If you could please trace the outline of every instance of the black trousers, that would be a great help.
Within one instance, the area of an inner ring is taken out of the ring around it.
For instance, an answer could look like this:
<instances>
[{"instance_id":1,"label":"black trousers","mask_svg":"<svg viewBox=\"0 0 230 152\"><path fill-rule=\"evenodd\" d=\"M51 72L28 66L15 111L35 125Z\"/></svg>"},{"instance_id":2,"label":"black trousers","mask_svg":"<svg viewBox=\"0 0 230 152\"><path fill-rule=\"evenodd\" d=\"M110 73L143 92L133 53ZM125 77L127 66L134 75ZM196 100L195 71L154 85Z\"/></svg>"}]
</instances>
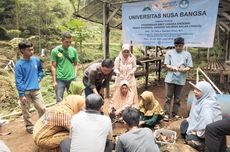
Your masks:
<instances>
[{"instance_id":1,"label":"black trousers","mask_svg":"<svg viewBox=\"0 0 230 152\"><path fill-rule=\"evenodd\" d=\"M205 130L205 143L207 150L207 152L226 152L226 147L227 149L226 142L226 135L230 135L230 118L225 118L227 119L220 120L215 122L208 125L207 126Z\"/></svg>"},{"instance_id":2,"label":"black trousers","mask_svg":"<svg viewBox=\"0 0 230 152\"><path fill-rule=\"evenodd\" d=\"M68 138L64 140L60 143L59 150L61 152L70 152L71 140L72 139ZM113 145L112 141L107 139L106 142L105 148L104 152L112 152L113 146Z\"/></svg>"}]
</instances>

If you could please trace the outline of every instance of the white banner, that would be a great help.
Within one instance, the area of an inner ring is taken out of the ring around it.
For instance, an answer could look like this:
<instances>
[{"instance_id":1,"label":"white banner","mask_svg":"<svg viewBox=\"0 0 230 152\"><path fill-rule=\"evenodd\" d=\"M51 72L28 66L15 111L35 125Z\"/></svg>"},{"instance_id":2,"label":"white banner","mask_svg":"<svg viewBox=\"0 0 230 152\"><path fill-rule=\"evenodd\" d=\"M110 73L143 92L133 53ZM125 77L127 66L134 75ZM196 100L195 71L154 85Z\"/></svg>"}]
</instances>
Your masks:
<instances>
[{"instance_id":1,"label":"white banner","mask_svg":"<svg viewBox=\"0 0 230 152\"><path fill-rule=\"evenodd\" d=\"M219 0L152 0L150 1L146 1L134 3L126 3L122 5L122 23L123 43L130 43L131 40L133 44L140 44L146 46L173 46L173 39L180 36L185 39L185 45L189 47L212 47L213 45L216 23L218 8Z\"/></svg>"}]
</instances>

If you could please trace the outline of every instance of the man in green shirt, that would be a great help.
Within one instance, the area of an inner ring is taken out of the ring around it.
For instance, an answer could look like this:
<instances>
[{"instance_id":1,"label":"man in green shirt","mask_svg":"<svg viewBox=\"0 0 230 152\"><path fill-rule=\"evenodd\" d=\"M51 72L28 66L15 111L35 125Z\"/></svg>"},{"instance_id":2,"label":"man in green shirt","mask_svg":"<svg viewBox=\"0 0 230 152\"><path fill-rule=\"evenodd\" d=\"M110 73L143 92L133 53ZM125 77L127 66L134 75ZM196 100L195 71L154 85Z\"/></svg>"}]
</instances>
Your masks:
<instances>
[{"instance_id":1,"label":"man in green shirt","mask_svg":"<svg viewBox=\"0 0 230 152\"><path fill-rule=\"evenodd\" d=\"M77 50L74 47L70 46L72 41L71 40L71 34L66 32L62 34L62 40L61 38L62 45L57 46L53 49L51 53L51 57L52 67L51 67L53 82L53 86L55 90L56 96L56 101L58 102L62 101L65 88L68 91L71 81L73 81L76 77L77 66L78 58Z\"/></svg>"}]
</instances>

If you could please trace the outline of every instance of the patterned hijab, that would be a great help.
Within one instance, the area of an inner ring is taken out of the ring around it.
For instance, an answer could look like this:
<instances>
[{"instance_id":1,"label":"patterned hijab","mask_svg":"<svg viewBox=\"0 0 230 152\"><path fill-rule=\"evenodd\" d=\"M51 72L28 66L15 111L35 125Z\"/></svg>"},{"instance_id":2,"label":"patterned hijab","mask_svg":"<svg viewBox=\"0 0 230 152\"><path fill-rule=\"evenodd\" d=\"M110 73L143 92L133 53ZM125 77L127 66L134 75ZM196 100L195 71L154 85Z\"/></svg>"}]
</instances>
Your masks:
<instances>
[{"instance_id":1,"label":"patterned hijab","mask_svg":"<svg viewBox=\"0 0 230 152\"><path fill-rule=\"evenodd\" d=\"M47 111L44 115L44 117L43 122L49 125L56 126L69 126L70 124L70 120L73 115L77 113L83 108L85 104L85 100L82 96L76 95L69 95L60 103L49 109Z\"/></svg>"},{"instance_id":2,"label":"patterned hijab","mask_svg":"<svg viewBox=\"0 0 230 152\"><path fill-rule=\"evenodd\" d=\"M159 103L155 98L152 92L148 91L144 91L141 95L141 100L139 105L139 109L143 114L144 112L144 116L160 115L164 115L162 114L164 113L160 105L159 104Z\"/></svg>"},{"instance_id":3,"label":"patterned hijab","mask_svg":"<svg viewBox=\"0 0 230 152\"><path fill-rule=\"evenodd\" d=\"M122 49L120 52L118 57L119 57L121 62L123 63L121 64L129 64L133 62L134 59L135 61L135 57L131 52L131 46L128 44L123 44ZM129 50L129 54L130 53L128 57L129 58L124 58L123 54L121 53L126 50Z\"/></svg>"}]
</instances>

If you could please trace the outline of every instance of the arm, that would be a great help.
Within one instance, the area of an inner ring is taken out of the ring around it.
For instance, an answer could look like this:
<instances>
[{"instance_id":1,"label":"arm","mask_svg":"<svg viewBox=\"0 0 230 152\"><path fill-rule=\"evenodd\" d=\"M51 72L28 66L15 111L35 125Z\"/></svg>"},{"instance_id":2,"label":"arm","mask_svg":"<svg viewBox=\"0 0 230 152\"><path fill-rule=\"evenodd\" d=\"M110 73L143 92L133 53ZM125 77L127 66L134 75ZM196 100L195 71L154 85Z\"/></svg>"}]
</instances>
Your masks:
<instances>
[{"instance_id":1,"label":"arm","mask_svg":"<svg viewBox=\"0 0 230 152\"><path fill-rule=\"evenodd\" d=\"M116 145L115 150L115 152L125 152L123 148L123 145L120 139L121 138L119 138Z\"/></svg>"},{"instance_id":2,"label":"arm","mask_svg":"<svg viewBox=\"0 0 230 152\"><path fill-rule=\"evenodd\" d=\"M146 120L144 120L144 124L151 126L156 122L157 122L158 116L159 115L153 115L150 119Z\"/></svg>"},{"instance_id":3,"label":"arm","mask_svg":"<svg viewBox=\"0 0 230 152\"><path fill-rule=\"evenodd\" d=\"M202 122L198 125L202 126L199 128L201 129L196 131L198 137L203 138L204 138L205 130L206 126L214 121L213 111L212 110L211 106L205 105L204 107L203 105L200 115L200 122Z\"/></svg>"},{"instance_id":4,"label":"arm","mask_svg":"<svg viewBox=\"0 0 230 152\"><path fill-rule=\"evenodd\" d=\"M25 95L25 88L23 78L24 77L22 71L21 67L18 65L16 65L15 68L15 76L16 86L19 94L20 102L25 103L27 102Z\"/></svg>"},{"instance_id":5,"label":"arm","mask_svg":"<svg viewBox=\"0 0 230 152\"><path fill-rule=\"evenodd\" d=\"M129 74L134 74L137 68L136 62L136 58L135 58L132 63L132 69Z\"/></svg>"},{"instance_id":6,"label":"arm","mask_svg":"<svg viewBox=\"0 0 230 152\"><path fill-rule=\"evenodd\" d=\"M41 61L38 59L38 64L37 62L38 66L38 81L40 82L42 80L43 76L43 69Z\"/></svg>"},{"instance_id":7,"label":"arm","mask_svg":"<svg viewBox=\"0 0 230 152\"><path fill-rule=\"evenodd\" d=\"M109 83L112 77L113 71L111 71L105 79L102 85L103 88L109 87Z\"/></svg>"},{"instance_id":8,"label":"arm","mask_svg":"<svg viewBox=\"0 0 230 152\"><path fill-rule=\"evenodd\" d=\"M56 75L56 63L57 62L53 61L51 66L52 78L53 82L53 86L56 92L57 88Z\"/></svg>"},{"instance_id":9,"label":"arm","mask_svg":"<svg viewBox=\"0 0 230 152\"><path fill-rule=\"evenodd\" d=\"M96 86L96 71L89 71L89 76L88 80L89 84L89 87L92 89L93 93L98 94L100 93L98 91L97 93Z\"/></svg>"},{"instance_id":10,"label":"arm","mask_svg":"<svg viewBox=\"0 0 230 152\"><path fill-rule=\"evenodd\" d=\"M78 70L77 62L74 63L75 76L77 76L77 68Z\"/></svg>"},{"instance_id":11,"label":"arm","mask_svg":"<svg viewBox=\"0 0 230 152\"><path fill-rule=\"evenodd\" d=\"M120 74L119 67L119 59L120 61L119 57L116 57L114 64L114 73L115 71L116 75L119 75Z\"/></svg>"},{"instance_id":12,"label":"arm","mask_svg":"<svg viewBox=\"0 0 230 152\"><path fill-rule=\"evenodd\" d=\"M179 70L175 67L171 65L171 63L170 58L171 58L169 53L171 52L167 52L165 56L164 62L165 68L169 71L175 71Z\"/></svg>"}]
</instances>

